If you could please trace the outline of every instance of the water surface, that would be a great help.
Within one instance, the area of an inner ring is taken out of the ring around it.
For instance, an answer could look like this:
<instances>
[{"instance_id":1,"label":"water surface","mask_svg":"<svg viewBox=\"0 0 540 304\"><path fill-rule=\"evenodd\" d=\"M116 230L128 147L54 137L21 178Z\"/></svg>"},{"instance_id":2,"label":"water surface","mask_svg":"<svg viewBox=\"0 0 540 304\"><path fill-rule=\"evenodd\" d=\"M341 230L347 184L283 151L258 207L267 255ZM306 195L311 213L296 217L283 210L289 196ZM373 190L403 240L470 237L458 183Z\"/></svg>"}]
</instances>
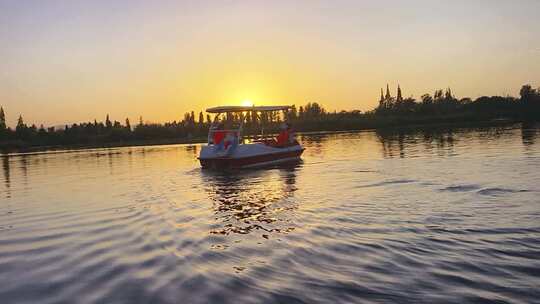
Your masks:
<instances>
[{"instance_id":1,"label":"water surface","mask_svg":"<svg viewBox=\"0 0 540 304\"><path fill-rule=\"evenodd\" d=\"M0 297L2 303L342 303L371 302L422 303L445 302L461 303L491 301L518 303L536 303L540 297L540 134L538 126L517 126L472 130L435 130L419 132L359 132L306 135L299 137L306 148L302 163L273 169L220 173L201 170L196 159L200 145L182 145L124 148L16 155L1 158L0 191Z\"/></svg>"}]
</instances>

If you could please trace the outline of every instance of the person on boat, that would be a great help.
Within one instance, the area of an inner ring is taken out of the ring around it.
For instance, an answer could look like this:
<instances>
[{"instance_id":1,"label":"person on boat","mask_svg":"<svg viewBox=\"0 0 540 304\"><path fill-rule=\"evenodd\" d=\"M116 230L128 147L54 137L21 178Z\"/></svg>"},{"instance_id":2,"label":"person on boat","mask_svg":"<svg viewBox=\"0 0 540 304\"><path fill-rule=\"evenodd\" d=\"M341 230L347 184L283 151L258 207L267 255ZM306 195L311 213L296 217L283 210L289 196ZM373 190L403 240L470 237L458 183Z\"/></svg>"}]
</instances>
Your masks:
<instances>
[{"instance_id":1,"label":"person on boat","mask_svg":"<svg viewBox=\"0 0 540 304\"><path fill-rule=\"evenodd\" d=\"M290 135L291 129L290 125L286 122L280 126L280 128L281 130L279 134L276 139L276 146L281 147L288 145L290 142Z\"/></svg>"},{"instance_id":2,"label":"person on boat","mask_svg":"<svg viewBox=\"0 0 540 304\"><path fill-rule=\"evenodd\" d=\"M213 136L212 140L214 145L215 145L217 150L224 148L224 140L226 133L223 123L220 122L214 129L213 132Z\"/></svg>"},{"instance_id":3,"label":"person on boat","mask_svg":"<svg viewBox=\"0 0 540 304\"><path fill-rule=\"evenodd\" d=\"M224 140L224 146L225 152L227 156L231 155L235 150L239 143L239 139L237 131L233 130L228 132L227 133Z\"/></svg>"},{"instance_id":4,"label":"person on boat","mask_svg":"<svg viewBox=\"0 0 540 304\"><path fill-rule=\"evenodd\" d=\"M231 131L226 132L226 134L223 140L225 149L232 145L236 145L238 142L238 138L236 133L237 132L233 130Z\"/></svg>"}]
</instances>

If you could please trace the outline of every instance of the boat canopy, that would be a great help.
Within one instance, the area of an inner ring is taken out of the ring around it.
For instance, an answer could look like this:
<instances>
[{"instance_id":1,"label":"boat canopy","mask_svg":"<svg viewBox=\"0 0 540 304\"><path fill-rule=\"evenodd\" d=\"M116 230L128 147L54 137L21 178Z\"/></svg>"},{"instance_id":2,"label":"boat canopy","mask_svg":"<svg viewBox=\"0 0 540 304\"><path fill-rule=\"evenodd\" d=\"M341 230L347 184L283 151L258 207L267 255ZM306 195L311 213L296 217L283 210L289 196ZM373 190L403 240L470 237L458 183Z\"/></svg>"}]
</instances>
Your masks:
<instances>
[{"instance_id":1,"label":"boat canopy","mask_svg":"<svg viewBox=\"0 0 540 304\"><path fill-rule=\"evenodd\" d=\"M291 106L218 106L220 107L215 107L206 109L206 112L211 113L224 113L237 112L252 111L259 112L278 111L282 111L287 110L291 108Z\"/></svg>"}]
</instances>

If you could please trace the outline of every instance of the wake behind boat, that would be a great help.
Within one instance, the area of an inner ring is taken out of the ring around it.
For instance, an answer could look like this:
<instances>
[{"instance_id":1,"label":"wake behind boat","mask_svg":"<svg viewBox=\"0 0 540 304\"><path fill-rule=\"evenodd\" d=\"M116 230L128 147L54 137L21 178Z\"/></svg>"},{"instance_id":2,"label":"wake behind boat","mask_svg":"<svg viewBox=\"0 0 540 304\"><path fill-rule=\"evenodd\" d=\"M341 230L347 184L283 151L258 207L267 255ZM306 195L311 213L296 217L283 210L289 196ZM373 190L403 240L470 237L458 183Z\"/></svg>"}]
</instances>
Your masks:
<instances>
[{"instance_id":1,"label":"wake behind boat","mask_svg":"<svg viewBox=\"0 0 540 304\"><path fill-rule=\"evenodd\" d=\"M244 136L243 131L247 117L266 115L271 112L278 113L282 111L285 118L290 106L223 106L206 109L206 112L216 114L208 135L208 144L202 147L199 158L202 167L215 169L248 168L279 164L287 162L298 161L304 149L295 138L294 132L288 123L282 123L280 132L276 139L264 135L264 124L258 136ZM226 115L225 119L221 119L222 114Z\"/></svg>"}]
</instances>

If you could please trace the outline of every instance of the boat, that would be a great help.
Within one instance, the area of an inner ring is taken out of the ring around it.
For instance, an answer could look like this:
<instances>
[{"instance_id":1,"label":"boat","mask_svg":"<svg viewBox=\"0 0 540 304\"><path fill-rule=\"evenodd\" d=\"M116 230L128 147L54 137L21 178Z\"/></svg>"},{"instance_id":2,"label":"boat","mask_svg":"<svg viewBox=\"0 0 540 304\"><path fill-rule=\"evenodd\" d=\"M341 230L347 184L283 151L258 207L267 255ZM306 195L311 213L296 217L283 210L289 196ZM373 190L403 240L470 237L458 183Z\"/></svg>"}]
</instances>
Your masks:
<instances>
[{"instance_id":1,"label":"boat","mask_svg":"<svg viewBox=\"0 0 540 304\"><path fill-rule=\"evenodd\" d=\"M267 116L272 112L283 113L285 118L290 106L221 106L205 109L209 113L216 114L208 132L208 142L200 150L199 160L202 168L217 169L237 169L267 166L299 161L304 149L294 136L294 132L286 122L281 124L281 128L286 138L278 136L277 140L272 136L264 135L264 124L261 124L260 135L244 136L244 128L247 118L257 115L256 117ZM226 117L222 119L224 113Z\"/></svg>"}]
</instances>

